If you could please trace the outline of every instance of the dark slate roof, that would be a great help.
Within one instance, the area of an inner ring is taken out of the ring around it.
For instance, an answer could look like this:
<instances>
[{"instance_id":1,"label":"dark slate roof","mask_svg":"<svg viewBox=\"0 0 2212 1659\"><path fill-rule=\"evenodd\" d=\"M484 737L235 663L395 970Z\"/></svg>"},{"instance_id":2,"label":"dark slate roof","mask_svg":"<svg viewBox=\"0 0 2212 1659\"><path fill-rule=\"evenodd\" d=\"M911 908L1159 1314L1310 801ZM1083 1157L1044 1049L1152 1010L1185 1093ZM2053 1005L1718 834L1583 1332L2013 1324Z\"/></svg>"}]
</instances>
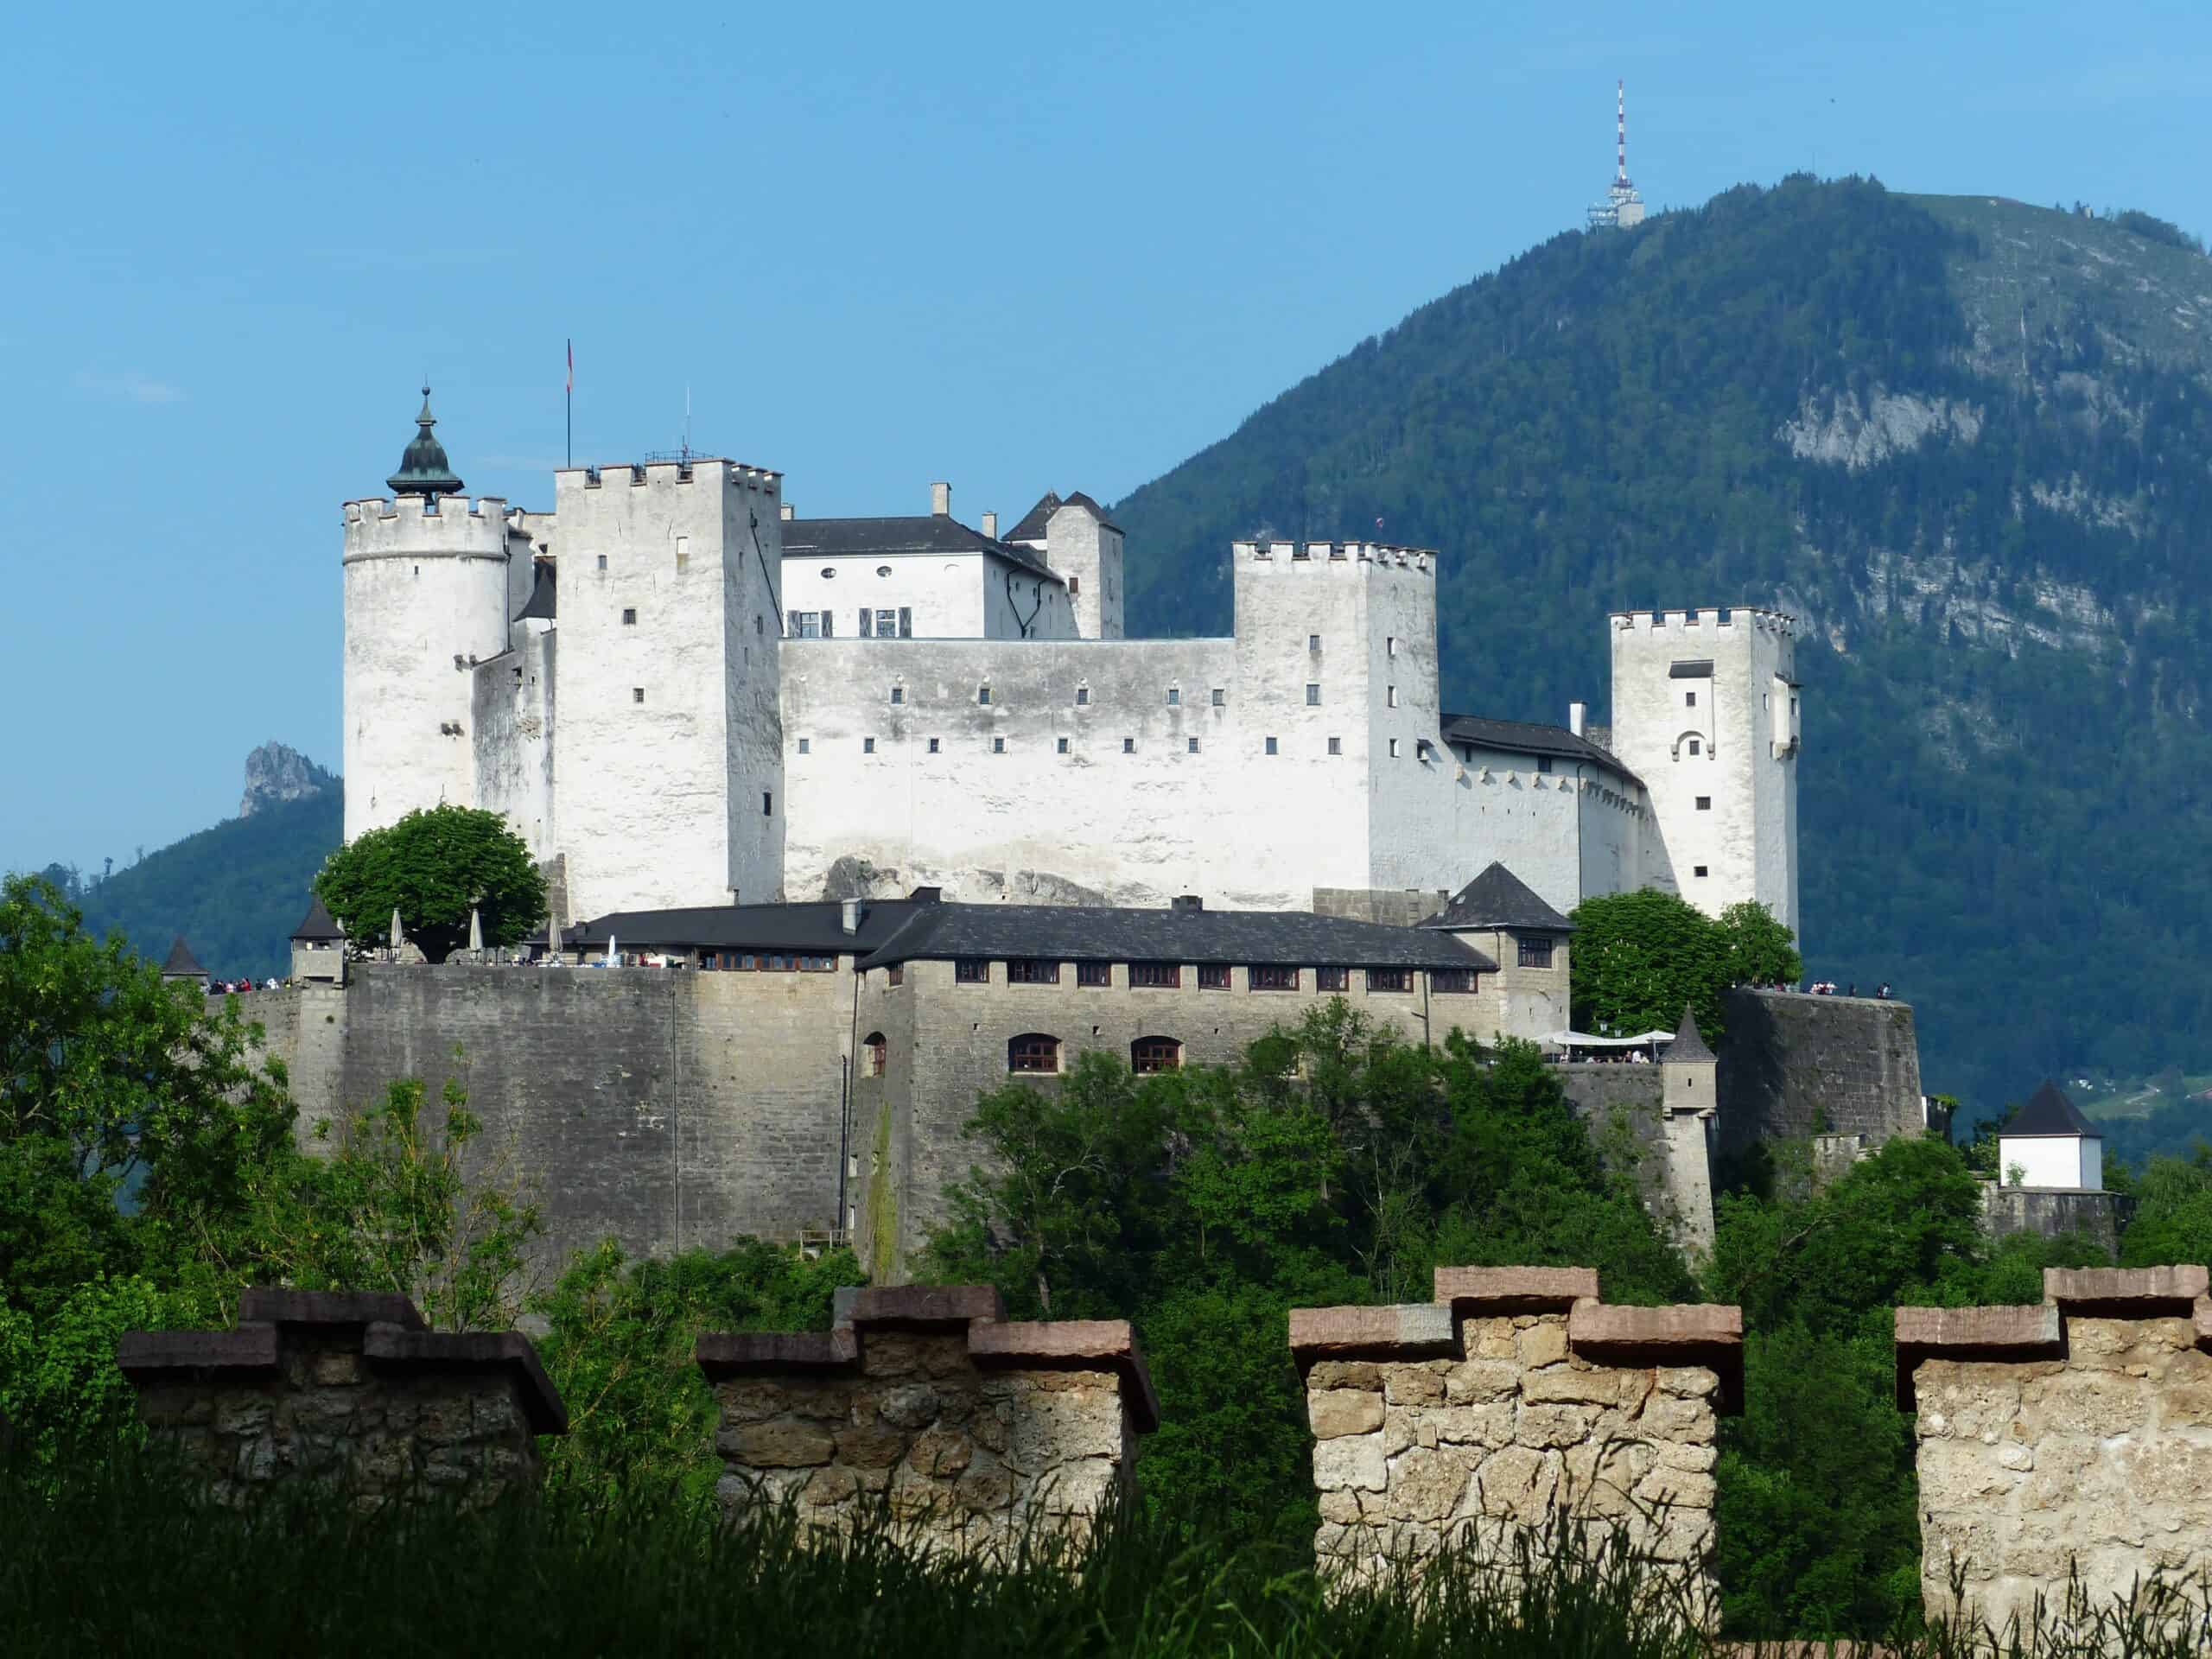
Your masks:
<instances>
[{"instance_id":1,"label":"dark slate roof","mask_svg":"<svg viewBox=\"0 0 2212 1659\"><path fill-rule=\"evenodd\" d=\"M924 906L910 925L860 963L863 969L913 959L1034 957L1053 960L1171 961L1179 963L1496 969L1491 958L1451 935L1306 913L960 904Z\"/></svg>"},{"instance_id":2,"label":"dark slate roof","mask_svg":"<svg viewBox=\"0 0 2212 1659\"><path fill-rule=\"evenodd\" d=\"M1120 531L1100 504L1083 492L1074 492L1065 498L1049 490L1007 534L1007 539L1020 541L1041 541L1046 539L1050 518L1063 505L1080 506L1090 512L1103 525Z\"/></svg>"},{"instance_id":3,"label":"dark slate roof","mask_svg":"<svg viewBox=\"0 0 2212 1659\"><path fill-rule=\"evenodd\" d=\"M308 911L291 935L293 940L316 943L329 943L342 940L344 935L319 895L313 895Z\"/></svg>"},{"instance_id":4,"label":"dark slate roof","mask_svg":"<svg viewBox=\"0 0 2212 1659\"><path fill-rule=\"evenodd\" d=\"M436 423L429 407L430 389L427 383L423 389L423 404L416 419L418 430L404 452L400 468L385 481L395 495L437 496L457 493L464 487L461 480L453 474L447 454L431 431Z\"/></svg>"},{"instance_id":5,"label":"dark slate roof","mask_svg":"<svg viewBox=\"0 0 2212 1659\"><path fill-rule=\"evenodd\" d=\"M706 947L849 954L872 950L887 943L925 904L912 899L861 900L858 931L853 935L843 932L842 905L836 901L710 906L611 913L566 930L563 942L571 948L605 948L611 932L618 948L626 950Z\"/></svg>"},{"instance_id":6,"label":"dark slate roof","mask_svg":"<svg viewBox=\"0 0 2212 1659\"><path fill-rule=\"evenodd\" d=\"M1695 1063L1717 1064L1717 1057L1701 1037L1689 1006L1686 1004L1684 1013L1675 1039L1666 1049L1663 1058L1667 1063Z\"/></svg>"},{"instance_id":7,"label":"dark slate roof","mask_svg":"<svg viewBox=\"0 0 2212 1659\"><path fill-rule=\"evenodd\" d=\"M181 933L175 938L161 971L163 977L207 977L206 971L199 963Z\"/></svg>"},{"instance_id":8,"label":"dark slate roof","mask_svg":"<svg viewBox=\"0 0 2212 1659\"><path fill-rule=\"evenodd\" d=\"M556 599L557 566L551 559L535 559L535 582L531 594L516 620L542 620L550 621L557 620Z\"/></svg>"},{"instance_id":9,"label":"dark slate roof","mask_svg":"<svg viewBox=\"0 0 2212 1659\"><path fill-rule=\"evenodd\" d=\"M2032 1137L2074 1136L2102 1139L2101 1132L2081 1114L2063 1092L2047 1078L2012 1122L2000 1127L2000 1136Z\"/></svg>"},{"instance_id":10,"label":"dark slate roof","mask_svg":"<svg viewBox=\"0 0 2212 1659\"><path fill-rule=\"evenodd\" d=\"M1641 780L1610 752L1561 727L1447 714L1441 719L1441 734L1446 744L1465 743L1481 748L1560 757L1598 764L1641 786Z\"/></svg>"},{"instance_id":11,"label":"dark slate roof","mask_svg":"<svg viewBox=\"0 0 2212 1659\"><path fill-rule=\"evenodd\" d=\"M1573 925L1516 877L1501 862L1494 861L1458 893L1443 909L1418 925L1430 929L1510 928L1557 931L1571 931Z\"/></svg>"},{"instance_id":12,"label":"dark slate roof","mask_svg":"<svg viewBox=\"0 0 2212 1659\"><path fill-rule=\"evenodd\" d=\"M781 524L785 558L898 554L991 553L1039 574L1058 577L1035 550L988 537L947 516L927 515L912 517L792 519Z\"/></svg>"}]
</instances>

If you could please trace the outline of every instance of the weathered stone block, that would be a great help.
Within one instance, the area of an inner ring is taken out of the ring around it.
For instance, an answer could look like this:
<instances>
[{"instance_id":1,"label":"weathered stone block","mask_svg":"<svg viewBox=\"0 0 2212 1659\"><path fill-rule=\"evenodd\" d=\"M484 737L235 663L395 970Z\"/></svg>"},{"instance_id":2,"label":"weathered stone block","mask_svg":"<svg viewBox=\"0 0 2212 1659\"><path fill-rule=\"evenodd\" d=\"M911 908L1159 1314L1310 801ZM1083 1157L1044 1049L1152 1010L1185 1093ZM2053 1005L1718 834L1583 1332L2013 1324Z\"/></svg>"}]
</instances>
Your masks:
<instances>
[{"instance_id":1,"label":"weathered stone block","mask_svg":"<svg viewBox=\"0 0 2212 1659\"><path fill-rule=\"evenodd\" d=\"M1364 1433L1382 1427L1385 1403L1379 1395L1358 1389L1326 1389L1308 1392L1309 1421L1315 1437L1321 1440Z\"/></svg>"},{"instance_id":2,"label":"weathered stone block","mask_svg":"<svg viewBox=\"0 0 2212 1659\"><path fill-rule=\"evenodd\" d=\"M1387 1485L1388 1471L1382 1443L1380 1435L1366 1435L1319 1441L1313 1451L1315 1486L1321 1491L1356 1488L1380 1491Z\"/></svg>"}]
</instances>

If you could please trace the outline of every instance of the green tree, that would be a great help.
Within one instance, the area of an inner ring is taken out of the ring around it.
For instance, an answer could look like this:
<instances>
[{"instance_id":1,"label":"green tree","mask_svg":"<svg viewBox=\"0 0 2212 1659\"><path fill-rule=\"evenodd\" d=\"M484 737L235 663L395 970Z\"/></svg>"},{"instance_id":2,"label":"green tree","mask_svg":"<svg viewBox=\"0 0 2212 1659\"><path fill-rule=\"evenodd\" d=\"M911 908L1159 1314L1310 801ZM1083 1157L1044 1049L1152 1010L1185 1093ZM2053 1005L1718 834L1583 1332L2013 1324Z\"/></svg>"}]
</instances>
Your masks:
<instances>
[{"instance_id":1,"label":"green tree","mask_svg":"<svg viewBox=\"0 0 2212 1659\"><path fill-rule=\"evenodd\" d=\"M2137 1209L2120 1243L2120 1264L2130 1267L2212 1263L2212 1147L2200 1140L2189 1157L2161 1156L2152 1158L2137 1180Z\"/></svg>"},{"instance_id":2,"label":"green tree","mask_svg":"<svg viewBox=\"0 0 2212 1659\"><path fill-rule=\"evenodd\" d=\"M1725 1029L1724 991L1736 983L1794 982L1801 969L1787 930L1755 903L1735 906L1721 918L1709 918L1677 895L1650 889L1586 898L1571 915L1577 927L1571 959L1571 995L1574 1020L1581 1029L1625 1034L1675 1027L1686 1006L1693 1009L1700 1032L1713 1040Z\"/></svg>"},{"instance_id":3,"label":"green tree","mask_svg":"<svg viewBox=\"0 0 2212 1659\"><path fill-rule=\"evenodd\" d=\"M315 881L315 891L353 939L365 941L384 938L395 908L407 933L432 961L442 961L467 942L472 910L479 912L486 944L512 945L547 918L545 880L524 845L498 813L453 805L411 811L395 823L364 833L330 855Z\"/></svg>"}]
</instances>

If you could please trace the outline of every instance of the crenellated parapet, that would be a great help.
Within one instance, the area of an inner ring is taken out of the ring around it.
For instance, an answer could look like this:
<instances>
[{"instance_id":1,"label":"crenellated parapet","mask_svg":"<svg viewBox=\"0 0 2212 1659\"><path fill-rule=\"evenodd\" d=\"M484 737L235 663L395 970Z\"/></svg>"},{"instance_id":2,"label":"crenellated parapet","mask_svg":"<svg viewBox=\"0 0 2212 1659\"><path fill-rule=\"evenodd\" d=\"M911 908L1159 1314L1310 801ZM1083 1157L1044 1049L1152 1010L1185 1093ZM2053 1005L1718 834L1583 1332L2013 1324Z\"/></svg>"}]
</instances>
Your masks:
<instances>
[{"instance_id":1,"label":"crenellated parapet","mask_svg":"<svg viewBox=\"0 0 2212 1659\"><path fill-rule=\"evenodd\" d=\"M1711 632L1751 630L1789 637L1796 633L1797 619L1787 613L1752 607L1717 607L1618 611L1611 613L1611 625L1615 631L1649 634L1692 634Z\"/></svg>"},{"instance_id":2,"label":"crenellated parapet","mask_svg":"<svg viewBox=\"0 0 2212 1659\"><path fill-rule=\"evenodd\" d=\"M504 497L483 497L472 501L465 498L407 495L396 498L368 498L343 505L344 561L349 563L366 559L426 556L505 560L509 556L509 507Z\"/></svg>"},{"instance_id":3,"label":"crenellated parapet","mask_svg":"<svg viewBox=\"0 0 2212 1659\"><path fill-rule=\"evenodd\" d=\"M645 488L653 484L693 485L702 481L730 490L752 492L771 496L779 495L783 474L776 470L756 467L722 457L693 456L683 459L660 459L632 463L601 464L555 469L556 489L596 489L620 486Z\"/></svg>"},{"instance_id":4,"label":"crenellated parapet","mask_svg":"<svg viewBox=\"0 0 2212 1659\"><path fill-rule=\"evenodd\" d=\"M1434 550L1378 543L1354 542L1237 541L1232 543L1233 566L1294 569L1302 566L1326 568L1389 567L1434 576L1439 556Z\"/></svg>"}]
</instances>

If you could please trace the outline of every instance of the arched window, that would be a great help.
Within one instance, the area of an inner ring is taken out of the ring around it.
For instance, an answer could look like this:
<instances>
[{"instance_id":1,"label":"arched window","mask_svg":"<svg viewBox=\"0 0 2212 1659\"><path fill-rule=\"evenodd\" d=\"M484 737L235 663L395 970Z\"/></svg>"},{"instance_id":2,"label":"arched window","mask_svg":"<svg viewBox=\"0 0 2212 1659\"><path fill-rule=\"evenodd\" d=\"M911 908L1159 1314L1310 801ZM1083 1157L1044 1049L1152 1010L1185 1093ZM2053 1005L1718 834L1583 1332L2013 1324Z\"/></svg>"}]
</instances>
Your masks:
<instances>
[{"instance_id":1,"label":"arched window","mask_svg":"<svg viewBox=\"0 0 2212 1659\"><path fill-rule=\"evenodd\" d=\"M868 1078L884 1075L887 1062L887 1045L885 1034L879 1031L872 1033L864 1039L861 1052L861 1075Z\"/></svg>"},{"instance_id":2,"label":"arched window","mask_svg":"<svg viewBox=\"0 0 2212 1659\"><path fill-rule=\"evenodd\" d=\"M1685 754L1694 757L1700 755L1705 748L1702 734L1694 732L1685 732L1678 736L1675 742L1673 752L1673 758L1679 760Z\"/></svg>"},{"instance_id":3,"label":"arched window","mask_svg":"<svg viewBox=\"0 0 2212 1659\"><path fill-rule=\"evenodd\" d=\"M1026 1033L1013 1038L1008 1044L1007 1070L1014 1073L1039 1074L1058 1073L1060 1070L1060 1041L1056 1037L1041 1033Z\"/></svg>"},{"instance_id":4,"label":"arched window","mask_svg":"<svg viewBox=\"0 0 2212 1659\"><path fill-rule=\"evenodd\" d=\"M1183 1045L1176 1039L1160 1036L1150 1036L1136 1039L1131 1046L1131 1070L1135 1074L1144 1075L1180 1069Z\"/></svg>"}]
</instances>

